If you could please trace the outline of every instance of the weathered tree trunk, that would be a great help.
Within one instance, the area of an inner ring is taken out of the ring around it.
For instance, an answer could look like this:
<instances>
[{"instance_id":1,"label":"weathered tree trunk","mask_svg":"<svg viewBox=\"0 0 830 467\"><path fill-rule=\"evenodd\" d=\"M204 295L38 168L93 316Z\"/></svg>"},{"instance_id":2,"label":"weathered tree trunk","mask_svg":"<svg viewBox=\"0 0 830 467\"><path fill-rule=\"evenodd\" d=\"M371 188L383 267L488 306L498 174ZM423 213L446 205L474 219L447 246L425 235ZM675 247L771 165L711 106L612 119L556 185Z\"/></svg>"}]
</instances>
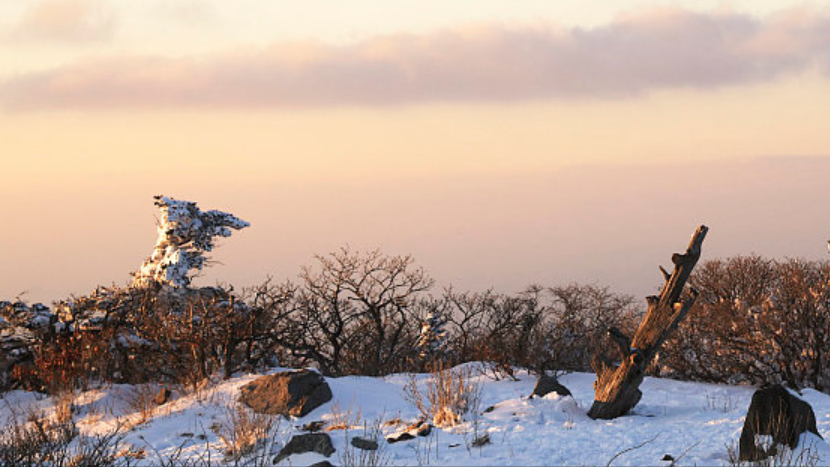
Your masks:
<instances>
[{"instance_id":1,"label":"weathered tree trunk","mask_svg":"<svg viewBox=\"0 0 830 467\"><path fill-rule=\"evenodd\" d=\"M617 344L621 357L621 364L617 367L598 356L594 357L593 366L597 376L595 384L595 400L587 415L595 419L612 419L628 413L639 401L642 394L638 389L644 378L645 369L655 357L666 340L688 313L699 293L691 287L684 294L684 287L701 254L701 245L709 229L705 226L700 226L695 232L685 254L673 254L674 271L670 274L660 267L666 282L659 296L647 296L648 310L635 335L633 341L614 327L608 331L609 337Z\"/></svg>"}]
</instances>

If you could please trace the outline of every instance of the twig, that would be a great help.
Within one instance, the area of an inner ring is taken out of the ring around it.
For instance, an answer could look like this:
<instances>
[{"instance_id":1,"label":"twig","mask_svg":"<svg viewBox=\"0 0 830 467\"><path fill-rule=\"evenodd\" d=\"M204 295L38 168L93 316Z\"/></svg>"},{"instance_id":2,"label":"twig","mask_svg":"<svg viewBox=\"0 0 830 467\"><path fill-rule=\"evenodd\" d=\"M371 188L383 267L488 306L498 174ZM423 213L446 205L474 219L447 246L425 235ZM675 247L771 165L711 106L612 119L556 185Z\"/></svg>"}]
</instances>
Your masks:
<instances>
[{"instance_id":1,"label":"twig","mask_svg":"<svg viewBox=\"0 0 830 467\"><path fill-rule=\"evenodd\" d=\"M702 442L702 440L698 440L698 441L685 450L681 455L672 461L672 465L676 465L677 461L678 462L684 457L694 448Z\"/></svg>"},{"instance_id":2,"label":"twig","mask_svg":"<svg viewBox=\"0 0 830 467\"><path fill-rule=\"evenodd\" d=\"M614 460L620 456L628 452L641 448L646 445L656 440L660 435L659 433L652 438L643 442L636 446L628 448L615 454L608 462L605 467L610 467Z\"/></svg>"}]
</instances>

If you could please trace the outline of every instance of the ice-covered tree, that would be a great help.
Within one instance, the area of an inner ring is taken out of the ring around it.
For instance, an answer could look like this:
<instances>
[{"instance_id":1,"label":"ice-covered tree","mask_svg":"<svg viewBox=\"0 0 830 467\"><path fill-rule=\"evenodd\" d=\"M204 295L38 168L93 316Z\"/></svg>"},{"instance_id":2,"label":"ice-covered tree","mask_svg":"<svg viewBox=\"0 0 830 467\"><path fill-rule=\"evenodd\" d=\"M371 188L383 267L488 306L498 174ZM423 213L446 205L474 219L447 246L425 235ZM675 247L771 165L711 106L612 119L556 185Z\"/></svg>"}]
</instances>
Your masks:
<instances>
[{"instance_id":1,"label":"ice-covered tree","mask_svg":"<svg viewBox=\"0 0 830 467\"><path fill-rule=\"evenodd\" d=\"M204 266L206 259L205 253L213 250L215 237L229 237L232 233L232 229L237 230L250 226L249 223L228 213L216 210L202 212L195 202L179 200L163 196L156 196L155 205L159 207L161 214L158 230L158 239L152 254L142 265L139 271L134 274L133 287L143 287L155 284L167 285L176 288L187 288L191 280L191 272L201 270Z\"/></svg>"}]
</instances>

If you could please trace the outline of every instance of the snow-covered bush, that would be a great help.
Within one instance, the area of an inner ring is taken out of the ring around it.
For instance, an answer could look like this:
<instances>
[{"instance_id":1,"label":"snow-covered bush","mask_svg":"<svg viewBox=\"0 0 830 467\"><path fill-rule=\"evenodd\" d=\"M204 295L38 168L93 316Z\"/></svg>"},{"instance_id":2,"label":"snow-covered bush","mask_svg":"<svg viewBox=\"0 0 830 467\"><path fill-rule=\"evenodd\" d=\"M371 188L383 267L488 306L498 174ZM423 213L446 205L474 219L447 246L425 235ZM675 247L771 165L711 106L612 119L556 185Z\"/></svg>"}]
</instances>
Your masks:
<instances>
[{"instance_id":1,"label":"snow-covered bush","mask_svg":"<svg viewBox=\"0 0 830 467\"><path fill-rule=\"evenodd\" d=\"M825 391L830 390L830 321L830 263L790 259L779 261L750 256L708 261L697 268L690 283L701 292L695 307L665 348L660 360L663 371L676 377L718 382L758 384L783 382L795 387L810 387Z\"/></svg>"}]
</instances>

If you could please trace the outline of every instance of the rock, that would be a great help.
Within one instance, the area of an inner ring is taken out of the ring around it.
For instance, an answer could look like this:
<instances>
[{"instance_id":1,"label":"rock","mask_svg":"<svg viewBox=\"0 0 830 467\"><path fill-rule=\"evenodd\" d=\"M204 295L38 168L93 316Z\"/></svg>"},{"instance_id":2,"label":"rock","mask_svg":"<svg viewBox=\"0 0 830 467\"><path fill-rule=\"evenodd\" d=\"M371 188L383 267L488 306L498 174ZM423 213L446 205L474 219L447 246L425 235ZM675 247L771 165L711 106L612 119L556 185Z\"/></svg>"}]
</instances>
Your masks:
<instances>
[{"instance_id":1,"label":"rock","mask_svg":"<svg viewBox=\"0 0 830 467\"><path fill-rule=\"evenodd\" d=\"M428 436L431 432L431 430L432 426L428 423L424 422L419 426L415 429L415 434L418 436L424 437Z\"/></svg>"},{"instance_id":2,"label":"rock","mask_svg":"<svg viewBox=\"0 0 830 467\"><path fill-rule=\"evenodd\" d=\"M162 387L156 396L154 400L155 404L158 406L162 405L169 401L171 395L171 391L166 387Z\"/></svg>"},{"instance_id":3,"label":"rock","mask_svg":"<svg viewBox=\"0 0 830 467\"><path fill-rule=\"evenodd\" d=\"M261 377L244 386L240 390L239 400L256 412L267 414L299 417L303 417L316 408L332 399L332 392L322 376L315 372L307 370L289 371Z\"/></svg>"},{"instance_id":4,"label":"rock","mask_svg":"<svg viewBox=\"0 0 830 467\"><path fill-rule=\"evenodd\" d=\"M776 454L777 446L785 445L792 449L797 447L800 435L808 431L821 437L817 431L815 414L812 408L808 403L793 395L782 385L778 384L757 390L753 395L741 434L739 445L739 461L759 461ZM756 439L757 435L772 435L772 446L756 446Z\"/></svg>"},{"instance_id":5,"label":"rock","mask_svg":"<svg viewBox=\"0 0 830 467\"><path fill-rule=\"evenodd\" d=\"M310 452L315 452L328 457L335 452L331 439L328 434L322 433L307 433L293 436L289 442L283 447L273 461L276 464L288 457L295 454L300 454Z\"/></svg>"},{"instance_id":6,"label":"rock","mask_svg":"<svg viewBox=\"0 0 830 467\"><path fill-rule=\"evenodd\" d=\"M420 420L401 431L386 438L386 439L389 444L393 444L397 442L414 439L416 436L420 436L424 437L430 435L432 427L431 424L426 421Z\"/></svg>"},{"instance_id":7,"label":"rock","mask_svg":"<svg viewBox=\"0 0 830 467\"><path fill-rule=\"evenodd\" d=\"M543 374L538 380L530 397L543 397L551 392L555 392L560 396L568 396L572 394L566 387L559 383L556 378Z\"/></svg>"},{"instance_id":8,"label":"rock","mask_svg":"<svg viewBox=\"0 0 830 467\"><path fill-rule=\"evenodd\" d=\"M410 434L408 431L389 436L386 440L388 444L393 444L402 441L414 439L416 435Z\"/></svg>"},{"instance_id":9,"label":"rock","mask_svg":"<svg viewBox=\"0 0 830 467\"><path fill-rule=\"evenodd\" d=\"M336 467L328 461L327 460L323 460L323 461L318 462L311 465L308 467Z\"/></svg>"},{"instance_id":10,"label":"rock","mask_svg":"<svg viewBox=\"0 0 830 467\"><path fill-rule=\"evenodd\" d=\"M471 444L472 447L481 447L491 443L491 440L488 432L474 439Z\"/></svg>"},{"instance_id":11,"label":"rock","mask_svg":"<svg viewBox=\"0 0 830 467\"><path fill-rule=\"evenodd\" d=\"M360 437L352 437L351 442L352 446L359 449L369 451L373 451L378 449L378 445L377 441Z\"/></svg>"},{"instance_id":12,"label":"rock","mask_svg":"<svg viewBox=\"0 0 830 467\"><path fill-rule=\"evenodd\" d=\"M319 432L322 430L326 423L325 421L313 421L302 425L301 429L302 431L314 433Z\"/></svg>"}]
</instances>

